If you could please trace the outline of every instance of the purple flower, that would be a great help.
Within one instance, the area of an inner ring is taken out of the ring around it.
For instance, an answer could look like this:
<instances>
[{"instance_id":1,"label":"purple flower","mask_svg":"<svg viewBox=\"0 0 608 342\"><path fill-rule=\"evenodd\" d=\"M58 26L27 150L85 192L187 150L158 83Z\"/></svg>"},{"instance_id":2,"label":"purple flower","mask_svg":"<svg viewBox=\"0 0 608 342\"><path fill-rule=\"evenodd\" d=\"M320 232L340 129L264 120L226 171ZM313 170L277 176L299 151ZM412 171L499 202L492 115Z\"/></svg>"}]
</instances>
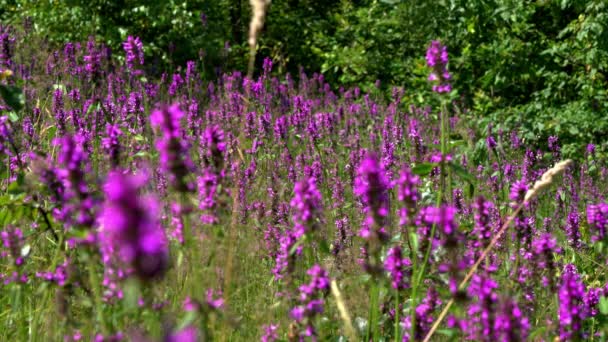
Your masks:
<instances>
[{"instance_id":1,"label":"purple flower","mask_svg":"<svg viewBox=\"0 0 608 342\"><path fill-rule=\"evenodd\" d=\"M597 315L598 311L598 306L600 299L604 294L604 289L600 288L590 288L586 293L583 300L585 307L585 311L588 316L593 316Z\"/></svg>"},{"instance_id":2,"label":"purple flower","mask_svg":"<svg viewBox=\"0 0 608 342\"><path fill-rule=\"evenodd\" d=\"M137 275L143 279L152 279L163 275L166 271L168 260L168 249L165 234L163 229L154 215L158 212L158 204L153 197L141 197L138 192L146 183L145 177L138 175L128 175L115 171L110 173L104 187L106 198L101 219L102 224L101 233L102 245L107 245L116 251L122 262L133 267Z\"/></svg>"},{"instance_id":3,"label":"purple flower","mask_svg":"<svg viewBox=\"0 0 608 342\"><path fill-rule=\"evenodd\" d=\"M11 142L10 130L8 124L8 117L6 116L0 116L0 154L3 154L10 155L10 140Z\"/></svg>"},{"instance_id":4,"label":"purple flower","mask_svg":"<svg viewBox=\"0 0 608 342\"><path fill-rule=\"evenodd\" d=\"M215 125L211 125L206 128L203 134L201 144L205 149L204 153L205 159L205 164L214 167L217 173L222 168L224 159L224 154L226 150L226 144L224 141L224 132L219 126Z\"/></svg>"},{"instance_id":5,"label":"purple flower","mask_svg":"<svg viewBox=\"0 0 608 342\"><path fill-rule=\"evenodd\" d=\"M119 162L120 152L120 146L119 137L123 135L118 124L106 124L106 136L101 139L101 144L104 151L110 159L111 165L114 167L118 166Z\"/></svg>"},{"instance_id":6,"label":"purple flower","mask_svg":"<svg viewBox=\"0 0 608 342\"><path fill-rule=\"evenodd\" d=\"M527 339L530 327L529 321L527 317L525 317L522 311L514 300L510 298L507 298L502 300L495 318L494 324L495 338L496 340L501 342L520 341L528 340Z\"/></svg>"},{"instance_id":7,"label":"purple flower","mask_svg":"<svg viewBox=\"0 0 608 342\"><path fill-rule=\"evenodd\" d=\"M404 204L404 207L399 210L399 216L400 218L399 225L408 225L412 223L416 209L416 205L420 198L418 191L418 187L420 184L420 177L413 174L409 168L406 167L402 169L399 179L395 182L397 186L398 200Z\"/></svg>"},{"instance_id":8,"label":"purple flower","mask_svg":"<svg viewBox=\"0 0 608 342\"><path fill-rule=\"evenodd\" d=\"M316 184L316 180L313 176L296 183L294 189L294 196L290 203L290 205L294 212L293 216L294 226L294 231L297 239L309 232L316 230L317 224L316 219L319 215L322 208L322 198Z\"/></svg>"},{"instance_id":9,"label":"purple flower","mask_svg":"<svg viewBox=\"0 0 608 342\"><path fill-rule=\"evenodd\" d=\"M80 225L86 227L92 227L95 220L93 213L93 208L96 204L89 191L85 178L85 173L89 172L90 166L87 159L88 152L86 150L87 139L81 135L72 136L68 135L53 140L54 145L61 147L56 158L60 167L56 170L56 174L62 183L64 191L62 194L63 208L56 208L54 212L56 218L70 225Z\"/></svg>"},{"instance_id":10,"label":"purple flower","mask_svg":"<svg viewBox=\"0 0 608 342\"><path fill-rule=\"evenodd\" d=\"M391 284L394 289L402 290L403 289L409 288L408 278L411 276L411 268L412 262L407 258L403 258L401 249L398 245L388 250L387 256L384 262L384 269L388 272L391 279Z\"/></svg>"},{"instance_id":11,"label":"purple flower","mask_svg":"<svg viewBox=\"0 0 608 342\"><path fill-rule=\"evenodd\" d=\"M519 180L521 181L516 181L511 187L509 198L513 203L517 203L518 204L522 202L523 202L525 196L528 190L528 186L525 180Z\"/></svg>"},{"instance_id":12,"label":"purple flower","mask_svg":"<svg viewBox=\"0 0 608 342\"><path fill-rule=\"evenodd\" d=\"M160 154L160 165L163 172L167 173L170 183L177 191L184 192L191 190L192 185L187 182L185 178L194 167L189 155L189 145L187 141L183 136L183 132L181 128L181 120L184 114L176 103L170 107L153 111L150 118L152 127L158 129L161 133L161 138L156 141L156 147Z\"/></svg>"},{"instance_id":13,"label":"purple flower","mask_svg":"<svg viewBox=\"0 0 608 342\"><path fill-rule=\"evenodd\" d=\"M264 325L263 327L264 333L261 337L261 342L273 342L277 340L278 338L277 329L278 331L278 325L274 324L270 324L268 325Z\"/></svg>"},{"instance_id":14,"label":"purple flower","mask_svg":"<svg viewBox=\"0 0 608 342\"><path fill-rule=\"evenodd\" d=\"M177 332L173 332L164 338L164 342L198 342L198 331L195 325L190 325Z\"/></svg>"},{"instance_id":15,"label":"purple flower","mask_svg":"<svg viewBox=\"0 0 608 342\"><path fill-rule=\"evenodd\" d=\"M299 325L304 327L305 335L313 338L317 335L313 325L313 317L324 312L324 299L329 291L330 281L327 272L318 265L315 265L306 272L311 278L310 282L299 287L300 292L298 298L299 304L291 310L290 317Z\"/></svg>"},{"instance_id":16,"label":"purple flower","mask_svg":"<svg viewBox=\"0 0 608 342\"><path fill-rule=\"evenodd\" d=\"M561 283L559 287L558 294L559 307L558 312L560 340L568 340L582 338L582 323L586 316L586 312L584 302L585 290L585 286L580 279L575 266L569 263L565 268L561 278Z\"/></svg>"},{"instance_id":17,"label":"purple flower","mask_svg":"<svg viewBox=\"0 0 608 342\"><path fill-rule=\"evenodd\" d=\"M0 26L0 73L5 68L10 68L12 64L12 55L13 45L15 38L10 35L8 26Z\"/></svg>"},{"instance_id":18,"label":"purple flower","mask_svg":"<svg viewBox=\"0 0 608 342\"><path fill-rule=\"evenodd\" d=\"M588 205L586 212L587 214L587 221L590 227L593 232L592 239L595 242L603 240L606 236L606 231L608 227L608 203L600 203L598 204Z\"/></svg>"},{"instance_id":19,"label":"purple flower","mask_svg":"<svg viewBox=\"0 0 608 342\"><path fill-rule=\"evenodd\" d=\"M580 214L576 208L572 208L572 211L568 215L566 225L566 229L565 227L568 242L572 247L576 248L580 247L581 241L581 236L579 226L579 220Z\"/></svg>"},{"instance_id":20,"label":"purple flower","mask_svg":"<svg viewBox=\"0 0 608 342\"><path fill-rule=\"evenodd\" d=\"M429 81L436 82L439 84L433 85L433 92L442 93L450 92L452 89L451 85L448 81L452 78L447 69L448 57L447 47L443 45L438 41L434 39L431 43L426 52L426 58L427 64L432 70L428 78Z\"/></svg>"},{"instance_id":21,"label":"purple flower","mask_svg":"<svg viewBox=\"0 0 608 342\"><path fill-rule=\"evenodd\" d=\"M135 71L135 62L139 62L139 66L143 66L144 62L144 57L143 44L139 38L139 37L128 36L127 40L123 43L123 47L126 53L126 62L127 68L131 71Z\"/></svg>"},{"instance_id":22,"label":"purple flower","mask_svg":"<svg viewBox=\"0 0 608 342\"><path fill-rule=\"evenodd\" d=\"M549 273L549 278L545 280L548 283L543 285L553 289L554 289L554 275L555 269L554 254L560 254L562 249L558 247L556 239L549 233L546 233L535 239L532 243L533 254L535 255L536 263L540 271L545 270Z\"/></svg>"},{"instance_id":23,"label":"purple flower","mask_svg":"<svg viewBox=\"0 0 608 342\"><path fill-rule=\"evenodd\" d=\"M23 233L21 229L9 225L6 229L0 232L0 238L2 242L2 246L9 252L4 251L0 252L0 258L6 257L8 253L12 258L15 266L21 266L24 260L21 254L21 247L23 246L24 240Z\"/></svg>"},{"instance_id":24,"label":"purple flower","mask_svg":"<svg viewBox=\"0 0 608 342\"><path fill-rule=\"evenodd\" d=\"M421 303L416 307L415 312L416 316L414 330L414 336L413 338L406 332L403 337L403 341L418 341L423 339L430 329L435 319L434 318L433 314L437 307L442 304L437 292L432 286L427 292ZM411 319L409 315L404 318L404 323L405 329L409 332L412 326Z\"/></svg>"},{"instance_id":25,"label":"purple flower","mask_svg":"<svg viewBox=\"0 0 608 342\"><path fill-rule=\"evenodd\" d=\"M94 78L100 74L101 70L101 56L96 46L95 38L92 36L90 36L87 45L87 54L83 57L86 64L85 66L85 70L90 78Z\"/></svg>"},{"instance_id":26,"label":"purple flower","mask_svg":"<svg viewBox=\"0 0 608 342\"><path fill-rule=\"evenodd\" d=\"M205 224L215 224L218 220L215 210L217 202L216 201L219 183L219 178L217 174L208 168L203 171L203 175L198 178L199 200L200 198L199 207L203 212L201 216L201 221Z\"/></svg>"},{"instance_id":27,"label":"purple flower","mask_svg":"<svg viewBox=\"0 0 608 342\"><path fill-rule=\"evenodd\" d=\"M435 224L444 234L448 236L452 235L456 232L457 226L455 219L455 215L457 211L455 207L445 205L438 208L436 207L427 207L425 213L424 217L425 223L431 225Z\"/></svg>"},{"instance_id":28,"label":"purple flower","mask_svg":"<svg viewBox=\"0 0 608 342\"><path fill-rule=\"evenodd\" d=\"M358 169L353 191L360 198L369 219L375 224L381 226L384 224L385 218L389 212L389 202L388 193L390 185L385 172L381 167L375 154L369 153L361 163Z\"/></svg>"},{"instance_id":29,"label":"purple flower","mask_svg":"<svg viewBox=\"0 0 608 342\"><path fill-rule=\"evenodd\" d=\"M485 200L481 195L476 201L474 205L475 209L474 220L475 225L473 231L475 235L477 240L481 243L481 247L485 247L489 242L492 235L491 220L490 214L494 207L493 203Z\"/></svg>"},{"instance_id":30,"label":"purple flower","mask_svg":"<svg viewBox=\"0 0 608 342\"><path fill-rule=\"evenodd\" d=\"M555 153L557 153L560 151L560 147L558 143L558 137L554 136L550 136L548 139L548 144L549 150Z\"/></svg>"},{"instance_id":31,"label":"purple flower","mask_svg":"<svg viewBox=\"0 0 608 342\"><path fill-rule=\"evenodd\" d=\"M474 275L467 291L470 297L474 298L474 302L469 305L467 312L468 321L466 329L470 340L484 340L494 335L495 323L496 305L498 298L496 291L498 287L498 283L488 276L478 275Z\"/></svg>"}]
</instances>

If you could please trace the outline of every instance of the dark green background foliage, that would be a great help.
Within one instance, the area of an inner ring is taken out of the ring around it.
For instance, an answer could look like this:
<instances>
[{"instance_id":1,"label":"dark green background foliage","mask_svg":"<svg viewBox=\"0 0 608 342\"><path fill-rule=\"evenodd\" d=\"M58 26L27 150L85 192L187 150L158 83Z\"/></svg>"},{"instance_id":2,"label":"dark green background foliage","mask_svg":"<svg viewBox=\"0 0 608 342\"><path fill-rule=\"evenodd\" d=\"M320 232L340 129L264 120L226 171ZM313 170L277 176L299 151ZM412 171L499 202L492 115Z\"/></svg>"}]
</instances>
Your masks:
<instances>
[{"instance_id":1,"label":"dark green background foliage","mask_svg":"<svg viewBox=\"0 0 608 342\"><path fill-rule=\"evenodd\" d=\"M276 0L271 4L258 49L257 66L267 55L275 61L275 72L298 75L300 66L308 72L322 72L333 85L358 86L366 90L372 88L376 80L380 80L383 90L402 85L411 101L424 101L429 93L407 92L408 89L420 89L428 74L423 54L430 40L439 39L449 47L454 87L479 123L480 130L484 131L488 122L520 128L527 141L545 148L548 135L558 135L566 155L578 155L587 143L606 144L608 125L606 94L608 66L608 3L604 0L521 1L517 0L453 0L449 1L407 0L348 0L336 1L314 0ZM0 0L0 13L3 23L19 25L23 18L31 18L36 32L53 42L85 41L90 34L111 45L119 56L121 52L120 43L129 35L138 35L144 43L152 66L179 66L190 60L198 60L207 79L214 79L219 71L244 70L247 60L247 33L250 14L249 2L244 0L174 1L135 1L74 0L68 1ZM206 15L206 25L201 20L201 12Z\"/></svg>"}]
</instances>

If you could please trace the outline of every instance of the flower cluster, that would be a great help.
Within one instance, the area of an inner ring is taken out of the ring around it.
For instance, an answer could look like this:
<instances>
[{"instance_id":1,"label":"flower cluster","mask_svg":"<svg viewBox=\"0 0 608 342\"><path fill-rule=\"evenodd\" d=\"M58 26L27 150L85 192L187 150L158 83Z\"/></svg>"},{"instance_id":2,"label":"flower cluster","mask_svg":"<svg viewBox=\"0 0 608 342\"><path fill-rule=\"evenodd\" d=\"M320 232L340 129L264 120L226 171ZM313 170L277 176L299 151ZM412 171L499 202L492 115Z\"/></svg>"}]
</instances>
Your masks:
<instances>
[{"instance_id":1,"label":"flower cluster","mask_svg":"<svg viewBox=\"0 0 608 342\"><path fill-rule=\"evenodd\" d=\"M400 246L396 246L388 250L386 258L384 262L384 268L389 274L391 281L391 286L395 289L401 290L409 288L409 277L411 277L411 268L412 264L410 260L402 256L402 252Z\"/></svg>"},{"instance_id":2,"label":"flower cluster","mask_svg":"<svg viewBox=\"0 0 608 342\"><path fill-rule=\"evenodd\" d=\"M381 235L385 223L385 219L389 212L389 201L388 192L390 188L390 183L385 172L381 167L375 154L369 153L362 161L357 171L357 175L354 186L353 191L361 200L364 206L364 210L367 215L366 222L367 225L373 225L377 230L376 234ZM367 233L361 233L366 237Z\"/></svg>"},{"instance_id":3,"label":"flower cluster","mask_svg":"<svg viewBox=\"0 0 608 342\"><path fill-rule=\"evenodd\" d=\"M313 317L324 312L324 298L329 291L330 281L327 272L318 265L315 265L306 272L311 278L310 283L299 286L299 294L298 298L299 304L291 310L290 317L304 330L299 333L301 337L309 337L316 341L316 331L313 324Z\"/></svg>"},{"instance_id":4,"label":"flower cluster","mask_svg":"<svg viewBox=\"0 0 608 342\"><path fill-rule=\"evenodd\" d=\"M165 234L154 215L158 210L158 205L155 199L148 197L140 197L139 192L146 182L145 176L137 175L128 175L115 170L109 175L104 187L106 198L102 216L101 241L104 245L111 246L110 250L114 250L125 264L133 267L136 275L143 279L151 279L163 275L168 265L168 249Z\"/></svg>"},{"instance_id":5,"label":"flower cluster","mask_svg":"<svg viewBox=\"0 0 608 342\"><path fill-rule=\"evenodd\" d=\"M297 182L294 188L294 196L289 204L293 210L294 232L296 238L299 238L307 233L314 231L318 227L318 223L316 221L320 214L322 201L321 195L317 187L316 180L314 177L309 177L301 181Z\"/></svg>"},{"instance_id":6,"label":"flower cluster","mask_svg":"<svg viewBox=\"0 0 608 342\"><path fill-rule=\"evenodd\" d=\"M190 191L193 185L187 182L186 177L194 167L189 155L189 143L184 139L181 127L181 120L184 114L176 103L168 108L153 111L150 119L152 126L161 131L161 138L157 140L156 146L160 154L160 165L162 170L166 173L169 178L170 183L177 191L182 192Z\"/></svg>"},{"instance_id":7,"label":"flower cluster","mask_svg":"<svg viewBox=\"0 0 608 342\"><path fill-rule=\"evenodd\" d=\"M433 85L433 91L440 93L446 93L451 91L452 89L450 82L451 76L447 69L448 59L447 47L436 40L431 42L431 43L426 52L426 59L427 65L433 69L428 79L433 82L437 82L439 84Z\"/></svg>"},{"instance_id":8,"label":"flower cluster","mask_svg":"<svg viewBox=\"0 0 608 342\"><path fill-rule=\"evenodd\" d=\"M136 63L137 61L141 67L144 63L144 57L143 44L139 37L128 36L126 41L123 43L123 47L126 53L126 57L125 61L128 69L131 71L135 71Z\"/></svg>"},{"instance_id":9,"label":"flower cluster","mask_svg":"<svg viewBox=\"0 0 608 342\"><path fill-rule=\"evenodd\" d=\"M398 200L402 202L405 205L399 211L400 225L408 225L413 223L417 203L420 199L420 195L418 191L418 187L420 184L420 177L413 174L409 168L405 167L402 170L396 183Z\"/></svg>"},{"instance_id":10,"label":"flower cluster","mask_svg":"<svg viewBox=\"0 0 608 342\"><path fill-rule=\"evenodd\" d=\"M585 286L580 279L575 266L569 263L565 268L561 278L561 283L558 292L559 307L558 312L560 340L568 340L582 338L582 323L586 316L586 312L584 304Z\"/></svg>"},{"instance_id":11,"label":"flower cluster","mask_svg":"<svg viewBox=\"0 0 608 342\"><path fill-rule=\"evenodd\" d=\"M603 240L606 236L606 231L608 227L608 204L604 203L599 203L587 206L587 221L589 225L593 230L592 241L599 241Z\"/></svg>"}]
</instances>

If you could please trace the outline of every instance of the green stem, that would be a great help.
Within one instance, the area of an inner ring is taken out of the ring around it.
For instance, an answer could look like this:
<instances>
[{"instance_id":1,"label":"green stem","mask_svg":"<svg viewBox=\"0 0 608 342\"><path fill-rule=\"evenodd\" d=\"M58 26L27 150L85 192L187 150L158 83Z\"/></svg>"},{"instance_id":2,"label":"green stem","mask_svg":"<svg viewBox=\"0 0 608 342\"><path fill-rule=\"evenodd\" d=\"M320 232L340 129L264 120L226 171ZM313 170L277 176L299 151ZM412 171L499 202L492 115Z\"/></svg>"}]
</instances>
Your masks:
<instances>
[{"instance_id":1,"label":"green stem","mask_svg":"<svg viewBox=\"0 0 608 342\"><path fill-rule=\"evenodd\" d=\"M369 323L366 336L366 341L370 341L370 334L373 341L377 341L379 336L378 327L378 312L379 290L379 285L374 281L370 289L370 302L369 319Z\"/></svg>"},{"instance_id":2,"label":"green stem","mask_svg":"<svg viewBox=\"0 0 608 342\"><path fill-rule=\"evenodd\" d=\"M412 288L412 298L411 319L410 338L414 338L416 322L416 308L418 301L418 292L432 248L432 242L436 229L436 224L433 223L429 237L429 244L425 252L424 258L420 268L416 267L416 278ZM439 207L443 201L443 199L445 188L445 155L447 150L446 139L445 114L447 113L447 108L444 101L442 101L442 108L439 114L440 119L441 135L440 139L441 143L441 150L442 158L440 166L440 173L441 181L440 186L436 200L436 206Z\"/></svg>"},{"instance_id":3,"label":"green stem","mask_svg":"<svg viewBox=\"0 0 608 342\"><path fill-rule=\"evenodd\" d=\"M396 342L401 341L400 326L400 310L399 303L400 305L399 295L399 291L397 288L395 291L395 315L394 334L394 338Z\"/></svg>"},{"instance_id":4,"label":"green stem","mask_svg":"<svg viewBox=\"0 0 608 342\"><path fill-rule=\"evenodd\" d=\"M94 295L95 305L95 310L98 324L101 326L101 330L104 335L108 332L107 331L102 308L103 308L103 304L100 289L100 283L98 275L96 271L97 265L93 256L89 254L88 258L89 266L89 274L91 285L92 290Z\"/></svg>"}]
</instances>

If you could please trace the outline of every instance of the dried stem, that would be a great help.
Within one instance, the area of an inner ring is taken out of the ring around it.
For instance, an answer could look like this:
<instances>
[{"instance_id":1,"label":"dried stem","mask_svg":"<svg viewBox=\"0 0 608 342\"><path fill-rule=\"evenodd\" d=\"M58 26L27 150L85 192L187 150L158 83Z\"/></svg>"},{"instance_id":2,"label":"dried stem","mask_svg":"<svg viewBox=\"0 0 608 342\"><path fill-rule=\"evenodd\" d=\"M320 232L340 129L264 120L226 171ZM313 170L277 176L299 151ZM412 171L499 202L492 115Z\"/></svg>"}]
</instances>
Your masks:
<instances>
[{"instance_id":1,"label":"dried stem","mask_svg":"<svg viewBox=\"0 0 608 342\"><path fill-rule=\"evenodd\" d=\"M352 322L350 315L347 309L336 281L337 280L331 280L331 290L332 294L335 298L337 307L341 318L344 324L346 334L351 341L358 341L357 336L354 328Z\"/></svg>"},{"instance_id":2,"label":"dried stem","mask_svg":"<svg viewBox=\"0 0 608 342\"><path fill-rule=\"evenodd\" d=\"M459 285L459 290L463 290L470 279L475 273L482 262L507 229L510 224L528 202L551 184L554 176L558 175L564 172L566 168L572 164L572 160L566 160L558 163L552 168L545 172L542 176L540 180L535 183L534 187L527 192L523 201L518 205L514 211L503 225L487 247L485 249L468 272L465 277ZM428 342L447 314L451 306L455 302L453 297L446 305L423 340L423 342Z\"/></svg>"}]
</instances>

